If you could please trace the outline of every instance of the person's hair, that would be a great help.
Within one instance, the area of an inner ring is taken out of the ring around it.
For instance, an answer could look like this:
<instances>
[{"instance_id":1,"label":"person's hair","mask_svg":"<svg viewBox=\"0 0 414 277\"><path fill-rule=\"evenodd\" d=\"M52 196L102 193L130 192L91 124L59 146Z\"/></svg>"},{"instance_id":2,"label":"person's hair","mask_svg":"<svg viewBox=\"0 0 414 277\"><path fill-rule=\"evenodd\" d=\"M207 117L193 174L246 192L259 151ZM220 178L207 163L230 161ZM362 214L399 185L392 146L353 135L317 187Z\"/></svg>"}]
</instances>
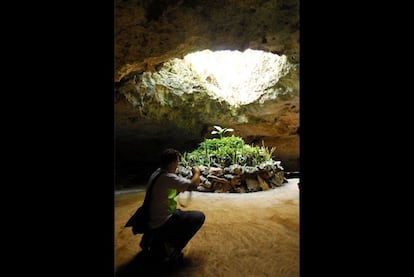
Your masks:
<instances>
[{"instance_id":1,"label":"person's hair","mask_svg":"<svg viewBox=\"0 0 414 277\"><path fill-rule=\"evenodd\" d=\"M162 152L161 157L160 164L161 168L167 168L168 165L177 160L179 161L181 157L181 155L179 151L172 148L167 148Z\"/></svg>"}]
</instances>

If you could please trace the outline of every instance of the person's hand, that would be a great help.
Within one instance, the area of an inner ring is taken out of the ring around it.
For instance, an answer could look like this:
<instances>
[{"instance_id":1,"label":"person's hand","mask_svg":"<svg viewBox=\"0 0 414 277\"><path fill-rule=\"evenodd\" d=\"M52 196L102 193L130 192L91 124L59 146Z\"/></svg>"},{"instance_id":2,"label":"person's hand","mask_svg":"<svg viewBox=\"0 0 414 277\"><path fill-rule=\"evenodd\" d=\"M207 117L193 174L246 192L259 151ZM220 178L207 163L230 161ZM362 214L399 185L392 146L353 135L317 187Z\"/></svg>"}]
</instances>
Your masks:
<instances>
[{"instance_id":1,"label":"person's hand","mask_svg":"<svg viewBox=\"0 0 414 277\"><path fill-rule=\"evenodd\" d=\"M200 171L198 167L197 166L193 166L195 167L192 167L192 171L193 175L196 173L200 174Z\"/></svg>"},{"instance_id":2,"label":"person's hand","mask_svg":"<svg viewBox=\"0 0 414 277\"><path fill-rule=\"evenodd\" d=\"M192 171L193 175L191 178L191 183L188 188L188 190L196 190L198 185L199 185L200 181L200 174L201 176L200 170L197 166L193 166L195 167L192 167Z\"/></svg>"}]
</instances>

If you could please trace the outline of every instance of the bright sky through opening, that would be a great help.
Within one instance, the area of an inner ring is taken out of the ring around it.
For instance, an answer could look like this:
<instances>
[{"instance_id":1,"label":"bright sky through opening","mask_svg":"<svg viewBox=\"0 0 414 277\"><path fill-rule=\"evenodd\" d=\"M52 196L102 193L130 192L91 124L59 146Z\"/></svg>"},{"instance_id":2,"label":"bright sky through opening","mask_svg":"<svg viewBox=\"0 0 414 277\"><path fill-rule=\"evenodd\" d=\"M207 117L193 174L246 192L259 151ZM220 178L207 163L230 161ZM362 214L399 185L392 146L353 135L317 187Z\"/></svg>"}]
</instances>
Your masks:
<instances>
[{"instance_id":1,"label":"bright sky through opening","mask_svg":"<svg viewBox=\"0 0 414 277\"><path fill-rule=\"evenodd\" d=\"M236 106L245 105L253 102L266 92L266 89L275 85L281 76L281 70L286 64L286 56L279 56L265 51L247 49L243 52L226 50L213 52L209 50L205 50L189 54L184 57L184 61L190 64L194 71L198 73L203 80L209 80L208 89L212 91L218 97L226 101L231 105Z\"/></svg>"}]
</instances>

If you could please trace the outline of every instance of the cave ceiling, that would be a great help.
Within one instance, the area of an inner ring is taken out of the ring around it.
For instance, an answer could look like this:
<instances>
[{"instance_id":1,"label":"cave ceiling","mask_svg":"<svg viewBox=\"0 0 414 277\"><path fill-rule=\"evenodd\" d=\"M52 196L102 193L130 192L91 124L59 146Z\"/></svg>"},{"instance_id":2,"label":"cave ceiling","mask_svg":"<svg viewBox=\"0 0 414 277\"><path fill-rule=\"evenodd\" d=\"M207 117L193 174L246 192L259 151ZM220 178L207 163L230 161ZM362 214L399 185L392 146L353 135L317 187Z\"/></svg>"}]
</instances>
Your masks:
<instances>
[{"instance_id":1,"label":"cave ceiling","mask_svg":"<svg viewBox=\"0 0 414 277\"><path fill-rule=\"evenodd\" d=\"M196 147L201 140L209 135L213 124L234 128L234 134L243 137L247 143L265 144L270 147L276 147L279 158L293 169L298 169L299 151L299 0L276 1L272 0L144 0L114 0L114 32L115 128L116 159L119 167L128 163L144 166L149 157L164 147L174 147L184 151ZM188 54L207 49L212 51L225 50L260 50L285 57L290 69L272 88L272 93L253 103L235 108L222 101L210 99L201 93L173 94L168 86L156 82L155 74L171 59L182 59ZM150 90L148 84L149 80L153 82Z\"/></svg>"}]
</instances>

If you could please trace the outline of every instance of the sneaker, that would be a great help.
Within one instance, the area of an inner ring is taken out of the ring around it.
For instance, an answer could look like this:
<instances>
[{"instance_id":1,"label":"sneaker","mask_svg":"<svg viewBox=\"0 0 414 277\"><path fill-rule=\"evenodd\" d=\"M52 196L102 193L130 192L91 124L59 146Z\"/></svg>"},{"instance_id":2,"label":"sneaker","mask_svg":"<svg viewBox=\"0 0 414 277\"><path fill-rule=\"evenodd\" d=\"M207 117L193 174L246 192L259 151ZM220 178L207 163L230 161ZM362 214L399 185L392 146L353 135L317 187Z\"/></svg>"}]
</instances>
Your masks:
<instances>
[{"instance_id":1,"label":"sneaker","mask_svg":"<svg viewBox=\"0 0 414 277\"><path fill-rule=\"evenodd\" d=\"M139 245L141 248L141 249L145 251L149 249L154 240L154 236L150 233L144 233L142 237Z\"/></svg>"},{"instance_id":2,"label":"sneaker","mask_svg":"<svg viewBox=\"0 0 414 277\"><path fill-rule=\"evenodd\" d=\"M174 246L170 243L169 242L165 242L163 243L165 255L167 256L171 256L176 251Z\"/></svg>"},{"instance_id":3,"label":"sneaker","mask_svg":"<svg viewBox=\"0 0 414 277\"><path fill-rule=\"evenodd\" d=\"M183 260L183 256L184 256L182 252L176 250L170 255L166 257L165 262L170 263L181 263Z\"/></svg>"},{"instance_id":4,"label":"sneaker","mask_svg":"<svg viewBox=\"0 0 414 277\"><path fill-rule=\"evenodd\" d=\"M184 260L183 259L184 254L181 252L178 253L173 256L173 261L179 263L180 263Z\"/></svg>"}]
</instances>

